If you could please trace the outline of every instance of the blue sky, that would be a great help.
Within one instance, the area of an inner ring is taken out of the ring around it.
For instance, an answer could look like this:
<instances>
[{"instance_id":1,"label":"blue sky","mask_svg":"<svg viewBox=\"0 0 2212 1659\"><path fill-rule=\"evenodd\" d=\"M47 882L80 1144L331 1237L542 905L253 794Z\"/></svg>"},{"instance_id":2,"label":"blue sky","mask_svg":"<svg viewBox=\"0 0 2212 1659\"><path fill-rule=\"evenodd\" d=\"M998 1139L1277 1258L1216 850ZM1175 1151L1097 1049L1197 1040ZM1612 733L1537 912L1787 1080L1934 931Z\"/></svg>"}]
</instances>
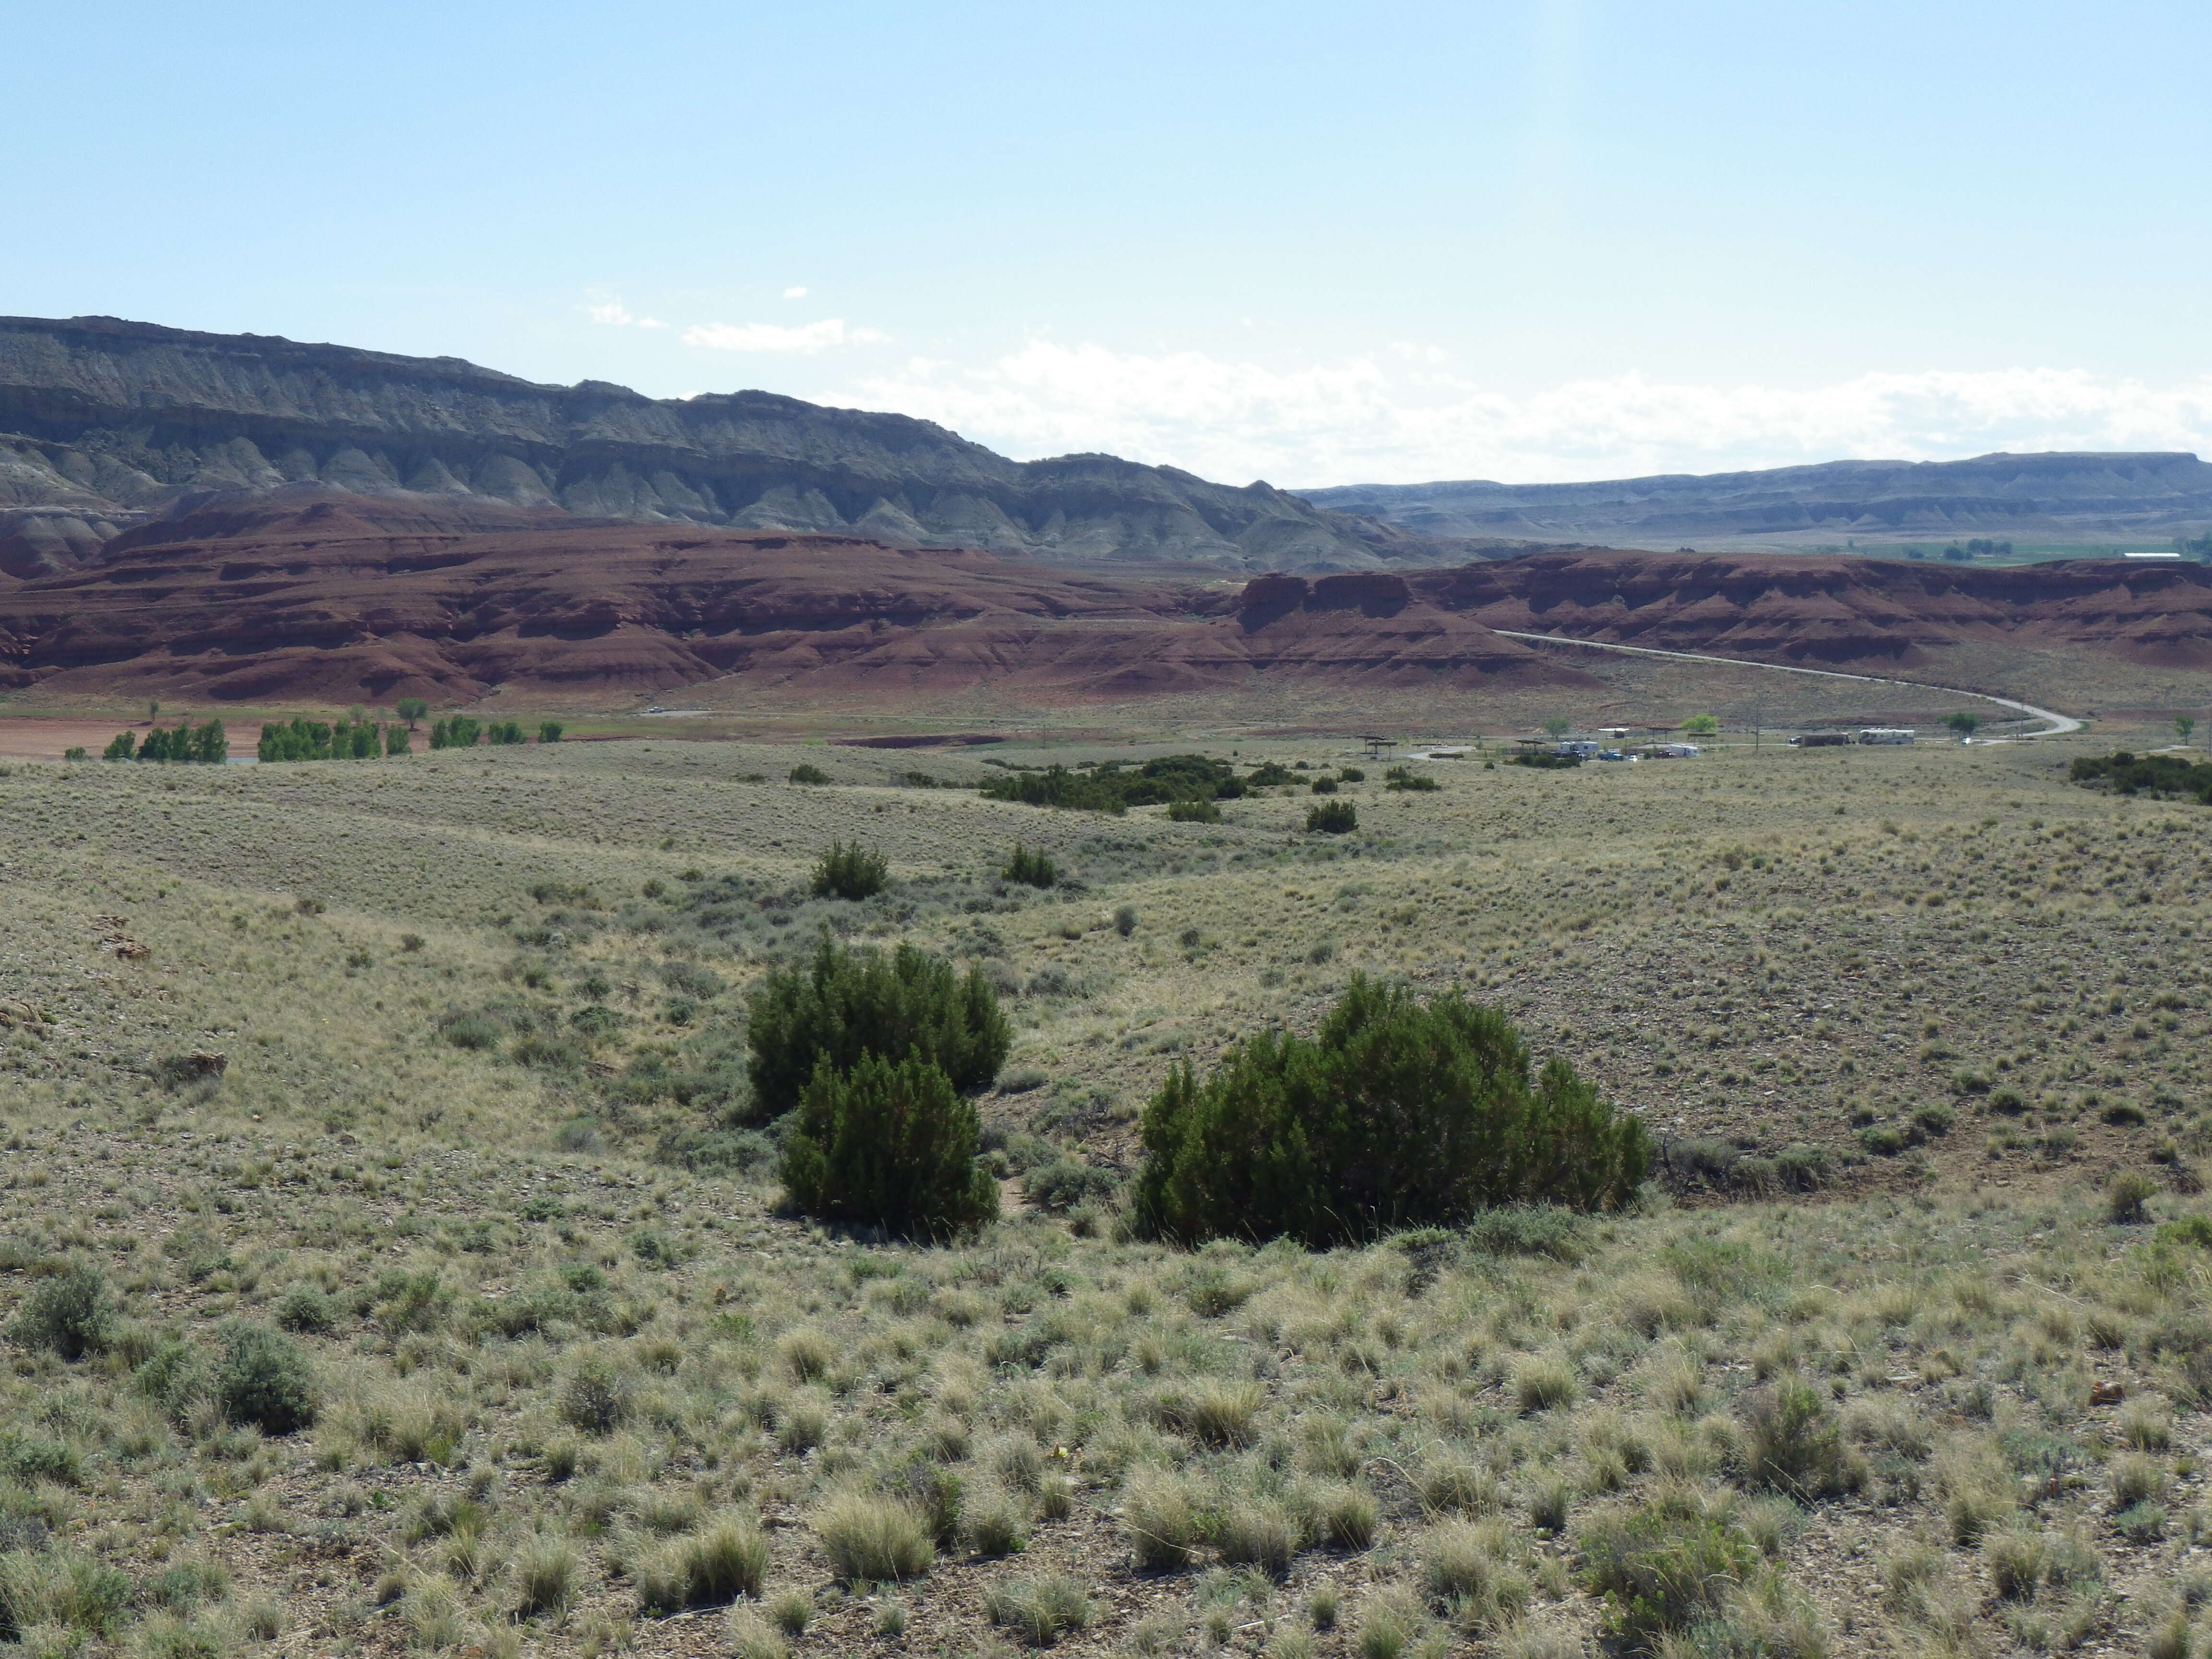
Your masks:
<instances>
[{"instance_id":1,"label":"blue sky","mask_svg":"<svg viewBox=\"0 0 2212 1659\"><path fill-rule=\"evenodd\" d=\"M2172 4L1516 3L716 6L102 4L8 6L0 75L0 313L95 313L469 359L540 380L612 380L664 397L750 386L928 416L1017 456L1103 448L1225 478L1302 485L1439 477L1562 478L2011 448L2193 448L2212 454L2212 8Z\"/></svg>"}]
</instances>

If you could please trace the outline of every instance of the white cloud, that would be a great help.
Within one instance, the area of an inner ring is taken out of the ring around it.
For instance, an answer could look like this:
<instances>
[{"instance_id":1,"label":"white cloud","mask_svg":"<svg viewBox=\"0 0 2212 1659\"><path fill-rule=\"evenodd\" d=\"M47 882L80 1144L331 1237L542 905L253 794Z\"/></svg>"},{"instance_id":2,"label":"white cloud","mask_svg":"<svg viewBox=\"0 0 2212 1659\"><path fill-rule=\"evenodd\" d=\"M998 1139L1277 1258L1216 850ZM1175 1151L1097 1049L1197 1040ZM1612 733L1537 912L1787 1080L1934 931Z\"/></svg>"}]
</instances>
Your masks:
<instances>
[{"instance_id":1,"label":"white cloud","mask_svg":"<svg viewBox=\"0 0 2212 1659\"><path fill-rule=\"evenodd\" d=\"M725 324L701 325L687 330L683 337L686 344L701 348L742 352L813 355L833 348L885 343L889 337L873 330L848 327L841 319L830 319L793 327L757 323L738 326Z\"/></svg>"},{"instance_id":2,"label":"white cloud","mask_svg":"<svg viewBox=\"0 0 2212 1659\"><path fill-rule=\"evenodd\" d=\"M809 291L805 286L792 286L785 289L782 292L782 297L787 301L805 298Z\"/></svg>"},{"instance_id":3,"label":"white cloud","mask_svg":"<svg viewBox=\"0 0 2212 1659\"><path fill-rule=\"evenodd\" d=\"M647 329L660 329L668 325L663 321L650 318L641 318L633 315L618 299L606 303L586 306L587 313L595 324L616 326L634 326Z\"/></svg>"},{"instance_id":4,"label":"white cloud","mask_svg":"<svg viewBox=\"0 0 2212 1659\"><path fill-rule=\"evenodd\" d=\"M1433 369L1426 349L1394 346L1382 361L1364 357L1286 370L1188 352L1151 356L1037 340L978 368L920 359L853 388L852 401L932 419L1020 458L1097 449L1234 481L1262 477L1291 486L1485 477L1512 482L1559 481L1769 466L1843 458L1947 459L1999 450L2212 449L2212 376L2160 386L2059 368L1875 373L1811 388L1654 382L1635 373L1511 395Z\"/></svg>"}]
</instances>

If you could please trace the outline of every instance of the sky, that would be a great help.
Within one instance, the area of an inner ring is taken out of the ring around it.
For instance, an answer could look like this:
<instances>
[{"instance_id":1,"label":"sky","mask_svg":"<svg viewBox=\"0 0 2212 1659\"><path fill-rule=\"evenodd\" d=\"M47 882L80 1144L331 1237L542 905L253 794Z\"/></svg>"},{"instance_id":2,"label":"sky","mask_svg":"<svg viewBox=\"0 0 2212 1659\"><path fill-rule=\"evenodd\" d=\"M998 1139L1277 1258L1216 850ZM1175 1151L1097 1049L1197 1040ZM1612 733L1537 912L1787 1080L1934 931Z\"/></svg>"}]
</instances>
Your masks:
<instances>
[{"instance_id":1,"label":"sky","mask_svg":"<svg viewBox=\"0 0 2212 1659\"><path fill-rule=\"evenodd\" d=\"M930 418L1017 458L1103 450L1240 483L1569 480L1873 457L1943 459L2003 449L2191 449L2212 457L2212 9L2201 5L1578 0L1344 4L720 3L416 3L361 8L0 2L0 314L102 315L470 360L539 381L613 380L663 398L749 388Z\"/></svg>"}]
</instances>

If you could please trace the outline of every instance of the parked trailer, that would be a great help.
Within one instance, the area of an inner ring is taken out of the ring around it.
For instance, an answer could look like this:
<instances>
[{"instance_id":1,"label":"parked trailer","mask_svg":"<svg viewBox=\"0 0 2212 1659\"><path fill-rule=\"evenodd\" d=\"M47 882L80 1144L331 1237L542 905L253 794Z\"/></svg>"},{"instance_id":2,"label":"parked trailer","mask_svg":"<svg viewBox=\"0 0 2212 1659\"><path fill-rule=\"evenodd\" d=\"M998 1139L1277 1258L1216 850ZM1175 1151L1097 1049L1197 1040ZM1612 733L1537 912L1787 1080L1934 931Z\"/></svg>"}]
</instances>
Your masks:
<instances>
[{"instance_id":1,"label":"parked trailer","mask_svg":"<svg viewBox=\"0 0 2212 1659\"><path fill-rule=\"evenodd\" d=\"M1909 728L1881 728L1870 727L1860 729L1856 742L1864 744L1911 745L1915 741L1915 732Z\"/></svg>"},{"instance_id":2,"label":"parked trailer","mask_svg":"<svg viewBox=\"0 0 2212 1659\"><path fill-rule=\"evenodd\" d=\"M1853 741L1848 734L1841 732L1814 732L1792 736L1789 741L1792 745L1808 748L1848 745Z\"/></svg>"}]
</instances>

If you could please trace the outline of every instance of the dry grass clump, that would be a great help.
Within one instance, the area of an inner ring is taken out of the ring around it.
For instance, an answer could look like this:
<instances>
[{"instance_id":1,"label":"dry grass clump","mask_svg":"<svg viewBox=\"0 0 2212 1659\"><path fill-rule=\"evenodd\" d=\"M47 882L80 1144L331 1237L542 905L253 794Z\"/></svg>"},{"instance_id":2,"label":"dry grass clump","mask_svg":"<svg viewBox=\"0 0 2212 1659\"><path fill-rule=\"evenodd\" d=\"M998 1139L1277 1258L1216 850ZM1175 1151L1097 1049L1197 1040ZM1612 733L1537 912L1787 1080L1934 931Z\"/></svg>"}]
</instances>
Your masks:
<instances>
[{"instance_id":1,"label":"dry grass clump","mask_svg":"<svg viewBox=\"0 0 2212 1659\"><path fill-rule=\"evenodd\" d=\"M757 1524L748 1517L727 1516L652 1553L640 1562L634 1574L641 1612L665 1614L692 1608L726 1604L741 1597L757 1598L769 1571L770 1550Z\"/></svg>"},{"instance_id":2,"label":"dry grass clump","mask_svg":"<svg viewBox=\"0 0 2212 1659\"><path fill-rule=\"evenodd\" d=\"M1194 1559L1201 1537L1200 1515L1195 1496L1184 1480L1163 1471L1146 1469L1133 1473L1123 1489L1121 1510L1122 1524L1140 1571L1171 1571L1188 1567Z\"/></svg>"},{"instance_id":3,"label":"dry grass clump","mask_svg":"<svg viewBox=\"0 0 2212 1659\"><path fill-rule=\"evenodd\" d=\"M649 1645L647 1619L732 1602L726 1639L742 1656L1030 1643L1087 1650L1432 1653L1476 1642L1522 1659L1562 1659L1601 1640L1674 1655L2178 1650L2209 1601L2189 1588L2212 1443L2212 1213L2193 1183L2212 1144L2197 1053L2212 1032L2212 981L2191 966L2212 813L2068 793L2032 753L1751 760L1541 776L1438 767L1437 795L1362 793L1358 856L1292 836L1304 799L1250 796L1205 825L1140 808L1108 827L901 784L837 757L830 787L787 786L790 753L652 742L331 775L0 777L9 905L0 907L0 1607L33 1652L218 1653L271 1642L368 1651ZM1138 1151L1132 1112L1179 1059L1326 1009L1352 968L1507 1002L1520 1029L1669 1132L1679 1200L1588 1218L1535 1208L1323 1251L1225 1240L1193 1255L1012 1197L1126 1190ZM851 938L921 947L1000 988L1014 1072L977 1103L1006 1215L943 1247L781 1216L744 1069L744 1004L769 964L802 963L834 905ZM807 896L806 860L855 836L890 856L889 887L859 902ZM1049 890L997 880L1018 832L1060 866ZM223 1071L173 1091L154 1058L222 1050ZM1857 1147L1858 1114L1922 1137L1888 1158ZM2154 1180L2140 1221L2112 1216L2115 1175ZM1797 1139L1826 1148L1827 1188L1793 1187ZM277 1431L286 1378L305 1384L313 1425ZM440 1035L455 1011L494 1033L480 1049ZM147 942L143 960L99 949L109 931Z\"/></svg>"},{"instance_id":4,"label":"dry grass clump","mask_svg":"<svg viewBox=\"0 0 2212 1659\"><path fill-rule=\"evenodd\" d=\"M931 1568L936 1554L929 1529L922 1516L908 1504L871 1493L848 1490L830 1495L812 1513L811 1524L839 1578L857 1583L902 1582L921 1577Z\"/></svg>"},{"instance_id":5,"label":"dry grass clump","mask_svg":"<svg viewBox=\"0 0 2212 1659\"><path fill-rule=\"evenodd\" d=\"M986 1594L986 1610L993 1623L1011 1628L1028 1644L1040 1647L1054 1644L1061 1636L1086 1629L1093 1616L1093 1609L1081 1583L1063 1574L1049 1574L993 1586Z\"/></svg>"}]
</instances>

